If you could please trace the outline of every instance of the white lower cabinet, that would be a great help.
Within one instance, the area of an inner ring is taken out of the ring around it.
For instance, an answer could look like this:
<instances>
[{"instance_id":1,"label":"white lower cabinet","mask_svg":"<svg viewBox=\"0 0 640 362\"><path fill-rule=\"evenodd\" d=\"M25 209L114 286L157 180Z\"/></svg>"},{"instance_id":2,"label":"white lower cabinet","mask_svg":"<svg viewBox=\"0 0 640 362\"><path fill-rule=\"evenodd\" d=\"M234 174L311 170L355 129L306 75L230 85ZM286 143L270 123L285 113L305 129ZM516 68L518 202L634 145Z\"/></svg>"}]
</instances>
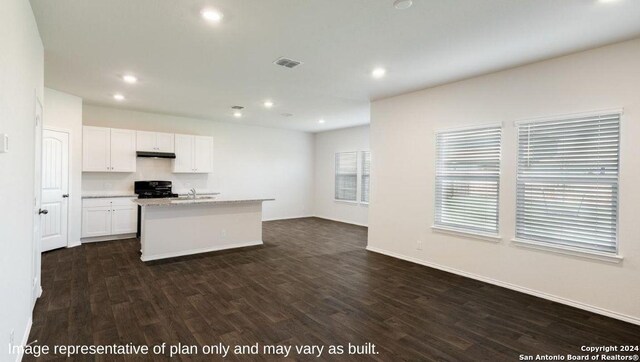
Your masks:
<instances>
[{"instance_id":1,"label":"white lower cabinet","mask_svg":"<svg viewBox=\"0 0 640 362\"><path fill-rule=\"evenodd\" d=\"M114 205L112 208L111 223L111 234L114 235L131 233L135 233L137 230L137 208L135 204L131 203L132 205L128 206L118 205L119 206Z\"/></svg>"},{"instance_id":2,"label":"white lower cabinet","mask_svg":"<svg viewBox=\"0 0 640 362\"><path fill-rule=\"evenodd\" d=\"M137 205L133 202L134 198L97 198L83 200L82 225L82 238L112 236L135 233L137 230Z\"/></svg>"},{"instance_id":3,"label":"white lower cabinet","mask_svg":"<svg viewBox=\"0 0 640 362\"><path fill-rule=\"evenodd\" d=\"M82 237L92 237L110 235L111 233L111 206L106 206L104 207L83 207L82 220Z\"/></svg>"}]
</instances>

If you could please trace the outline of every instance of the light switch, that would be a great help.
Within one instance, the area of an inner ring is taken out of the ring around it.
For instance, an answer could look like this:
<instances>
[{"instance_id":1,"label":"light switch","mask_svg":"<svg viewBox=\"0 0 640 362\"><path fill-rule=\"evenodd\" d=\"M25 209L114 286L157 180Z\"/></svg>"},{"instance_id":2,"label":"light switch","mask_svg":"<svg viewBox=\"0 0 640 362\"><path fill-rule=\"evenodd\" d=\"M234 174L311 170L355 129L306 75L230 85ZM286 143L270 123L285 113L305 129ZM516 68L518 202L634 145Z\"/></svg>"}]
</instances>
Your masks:
<instances>
[{"instance_id":1,"label":"light switch","mask_svg":"<svg viewBox=\"0 0 640 362\"><path fill-rule=\"evenodd\" d=\"M0 133L0 153L7 153L9 150L9 138L8 134L2 133Z\"/></svg>"}]
</instances>

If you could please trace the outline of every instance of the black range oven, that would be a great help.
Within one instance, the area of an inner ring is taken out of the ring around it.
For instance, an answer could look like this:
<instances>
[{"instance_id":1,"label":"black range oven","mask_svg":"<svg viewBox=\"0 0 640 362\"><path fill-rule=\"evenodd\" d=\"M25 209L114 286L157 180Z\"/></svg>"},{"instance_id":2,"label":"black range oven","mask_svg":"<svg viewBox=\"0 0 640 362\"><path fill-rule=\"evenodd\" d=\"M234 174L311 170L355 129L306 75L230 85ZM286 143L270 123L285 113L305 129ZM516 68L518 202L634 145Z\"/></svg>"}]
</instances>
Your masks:
<instances>
[{"instance_id":1,"label":"black range oven","mask_svg":"<svg viewBox=\"0 0 640 362\"><path fill-rule=\"evenodd\" d=\"M171 198L178 197L178 195L172 192L172 181L135 181L134 186L134 193L137 194L139 199L160 198ZM138 206L137 231L137 237L140 238L141 224L141 206Z\"/></svg>"}]
</instances>

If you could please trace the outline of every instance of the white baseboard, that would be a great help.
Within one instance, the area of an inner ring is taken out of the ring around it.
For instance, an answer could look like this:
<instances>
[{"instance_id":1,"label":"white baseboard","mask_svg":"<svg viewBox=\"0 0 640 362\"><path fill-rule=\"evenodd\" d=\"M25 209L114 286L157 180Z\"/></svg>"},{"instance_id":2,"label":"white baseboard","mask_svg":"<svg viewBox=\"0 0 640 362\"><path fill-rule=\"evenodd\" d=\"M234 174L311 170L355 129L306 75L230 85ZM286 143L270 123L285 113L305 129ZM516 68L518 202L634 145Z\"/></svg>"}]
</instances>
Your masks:
<instances>
[{"instance_id":1,"label":"white baseboard","mask_svg":"<svg viewBox=\"0 0 640 362\"><path fill-rule=\"evenodd\" d=\"M640 325L640 318L635 317L612 311L580 302L549 294L524 287L471 273L415 258L406 256L375 247L367 246L367 250L373 252L400 259L432 268L491 284L545 299L577 308L630 323Z\"/></svg>"},{"instance_id":2,"label":"white baseboard","mask_svg":"<svg viewBox=\"0 0 640 362\"><path fill-rule=\"evenodd\" d=\"M81 243L89 243L106 241L119 240L129 239L134 238L136 237L136 233L132 233L128 234L112 235L93 237L89 237L83 238L81 239Z\"/></svg>"},{"instance_id":3,"label":"white baseboard","mask_svg":"<svg viewBox=\"0 0 640 362\"><path fill-rule=\"evenodd\" d=\"M246 247L252 246L263 245L263 240L255 241L221 245L216 246L212 247L199 249L195 249L184 251L174 252L159 254L148 256L142 255L141 259L143 262L162 259L191 255L210 252L217 251Z\"/></svg>"},{"instance_id":4,"label":"white baseboard","mask_svg":"<svg viewBox=\"0 0 640 362\"><path fill-rule=\"evenodd\" d=\"M21 341L21 345L23 348L19 348L19 352L16 356L16 362L20 362L22 360L24 352L24 348L27 345L28 341L28 337L29 337L33 322L32 317L30 317L27 324L26 328L25 333ZM12 354L12 351L11 350L8 352ZM14 346L10 346L10 349L11 349Z\"/></svg>"},{"instance_id":5,"label":"white baseboard","mask_svg":"<svg viewBox=\"0 0 640 362\"><path fill-rule=\"evenodd\" d=\"M312 215L306 215L304 216L300 216L284 217L274 218L264 219L261 221L266 222L271 221L288 220L295 219L306 218L315 217Z\"/></svg>"},{"instance_id":6,"label":"white baseboard","mask_svg":"<svg viewBox=\"0 0 640 362\"><path fill-rule=\"evenodd\" d=\"M360 223L334 218L324 216L314 215L305 215L303 216L299 216L287 217L277 218L263 219L262 221L264 222L273 221L288 220L306 218L318 218L332 221L344 223L358 226L367 227L368 227L368 225Z\"/></svg>"},{"instance_id":7,"label":"white baseboard","mask_svg":"<svg viewBox=\"0 0 640 362\"><path fill-rule=\"evenodd\" d=\"M74 242L67 245L67 248L71 248L81 246L82 242L79 240L76 242Z\"/></svg>"},{"instance_id":8,"label":"white baseboard","mask_svg":"<svg viewBox=\"0 0 640 362\"><path fill-rule=\"evenodd\" d=\"M368 225L351 221L323 216L315 215L314 217L327 220L339 222L353 225L365 227L368 227Z\"/></svg>"}]
</instances>

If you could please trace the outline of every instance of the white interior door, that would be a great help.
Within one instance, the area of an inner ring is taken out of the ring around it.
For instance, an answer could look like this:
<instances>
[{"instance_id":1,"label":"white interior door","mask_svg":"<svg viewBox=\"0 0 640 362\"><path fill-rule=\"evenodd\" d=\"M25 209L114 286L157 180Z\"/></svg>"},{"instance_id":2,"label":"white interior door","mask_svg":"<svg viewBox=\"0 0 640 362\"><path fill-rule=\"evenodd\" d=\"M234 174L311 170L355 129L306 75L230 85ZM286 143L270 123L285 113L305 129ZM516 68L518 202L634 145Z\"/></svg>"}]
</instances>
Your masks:
<instances>
[{"instance_id":1,"label":"white interior door","mask_svg":"<svg viewBox=\"0 0 640 362\"><path fill-rule=\"evenodd\" d=\"M68 242L68 213L69 179L69 133L44 129L43 133L42 148L42 208L48 210L47 214L41 216L41 247L43 252L67 246Z\"/></svg>"},{"instance_id":2,"label":"white interior door","mask_svg":"<svg viewBox=\"0 0 640 362\"><path fill-rule=\"evenodd\" d=\"M34 176L33 231L33 237L32 242L33 246L32 255L32 290L31 295L32 309L35 305L35 303L40 294L41 257L40 234L40 220L45 211L41 207L41 196L42 144L43 106L36 94L35 99L34 126L35 138Z\"/></svg>"}]
</instances>

